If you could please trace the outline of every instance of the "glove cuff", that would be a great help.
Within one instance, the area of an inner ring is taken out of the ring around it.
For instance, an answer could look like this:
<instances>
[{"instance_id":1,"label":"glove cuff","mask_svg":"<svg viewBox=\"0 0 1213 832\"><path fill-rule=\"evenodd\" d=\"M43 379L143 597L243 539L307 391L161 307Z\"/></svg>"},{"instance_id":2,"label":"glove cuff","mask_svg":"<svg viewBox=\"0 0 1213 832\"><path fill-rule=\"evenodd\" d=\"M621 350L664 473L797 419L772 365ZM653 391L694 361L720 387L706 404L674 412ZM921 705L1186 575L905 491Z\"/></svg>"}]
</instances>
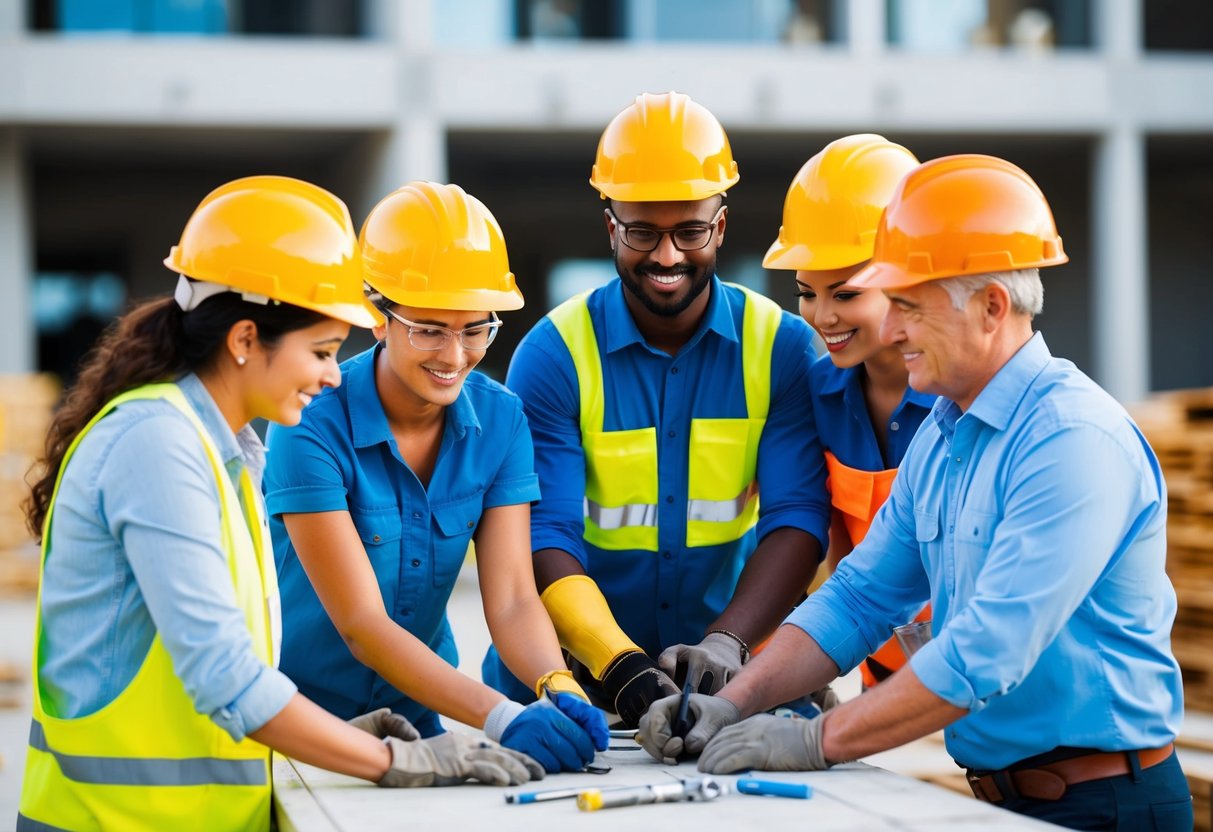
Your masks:
<instances>
[{"instance_id":1,"label":"glove cuff","mask_svg":"<svg viewBox=\"0 0 1213 832\"><path fill-rule=\"evenodd\" d=\"M525 710L525 706L508 699L500 702L489 712L483 728L485 735L494 742L500 742L503 735L510 723Z\"/></svg>"},{"instance_id":2,"label":"glove cuff","mask_svg":"<svg viewBox=\"0 0 1213 832\"><path fill-rule=\"evenodd\" d=\"M543 675L536 683L535 690L537 698L541 698L546 692L557 693L568 693L573 694L588 702L588 697L583 689L575 680L571 671L565 668L560 668Z\"/></svg>"},{"instance_id":3,"label":"glove cuff","mask_svg":"<svg viewBox=\"0 0 1213 832\"><path fill-rule=\"evenodd\" d=\"M718 635L726 637L736 643L740 649L740 660L743 665L748 662L751 656L751 652L749 646L740 636L733 632L722 628L715 628L707 631L705 635L705 640L714 635Z\"/></svg>"}]
</instances>

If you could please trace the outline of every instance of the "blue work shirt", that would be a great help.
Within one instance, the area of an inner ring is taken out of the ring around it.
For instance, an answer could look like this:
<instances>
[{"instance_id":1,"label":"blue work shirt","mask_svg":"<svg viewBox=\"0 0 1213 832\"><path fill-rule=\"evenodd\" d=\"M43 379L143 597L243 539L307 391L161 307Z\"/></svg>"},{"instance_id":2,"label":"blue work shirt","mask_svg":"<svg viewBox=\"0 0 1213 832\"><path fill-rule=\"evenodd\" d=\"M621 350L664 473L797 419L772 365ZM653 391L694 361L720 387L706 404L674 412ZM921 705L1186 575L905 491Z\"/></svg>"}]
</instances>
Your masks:
<instances>
[{"instance_id":1,"label":"blue work shirt","mask_svg":"<svg viewBox=\"0 0 1213 832\"><path fill-rule=\"evenodd\" d=\"M503 387L480 373L469 373L456 400L447 408L440 448L428 489L423 486L401 457L375 386L374 367L380 344L341 364L342 386L325 391L306 408L299 426L271 428L265 486L282 598L284 635L281 666L303 693L344 719L386 706L412 720L424 734L440 732L435 714L409 698L353 656L328 616L304 571L282 521L282 514L349 511L374 570L387 614L453 666L457 664L456 648L445 608L482 513L487 508L531 502L540 497L530 437L519 399Z\"/></svg>"},{"instance_id":2,"label":"blue work shirt","mask_svg":"<svg viewBox=\"0 0 1213 832\"><path fill-rule=\"evenodd\" d=\"M771 363L771 402L758 453L757 476L761 491L758 526L733 543L687 548L688 437L692 418L742 418L746 416L741 350L745 293L712 277L704 320L676 357L646 344L626 304L623 285L617 278L589 295L587 304L599 346L605 395L604 431L656 426L659 482L658 551L600 549L584 541L585 456L581 445L579 383L570 352L550 319L545 317L524 338L512 358L507 383L522 398L535 442L537 472L545 494L532 513L532 549L560 548L577 559L603 592L621 628L652 657L675 643L698 643L732 597L739 576L758 540L781 526L809 532L825 545L829 521L824 462L812 417L807 377L812 331L800 318L784 312L775 338Z\"/></svg>"},{"instance_id":3,"label":"blue work shirt","mask_svg":"<svg viewBox=\"0 0 1213 832\"><path fill-rule=\"evenodd\" d=\"M936 396L920 393L907 386L902 399L886 426L886 449L882 452L869 413L863 388L861 367L838 368L827 354L814 361L808 372L814 418L823 450L832 452L842 464L858 470L876 472L898 467L914 435L936 401Z\"/></svg>"},{"instance_id":4,"label":"blue work shirt","mask_svg":"<svg viewBox=\"0 0 1213 832\"><path fill-rule=\"evenodd\" d=\"M222 536L221 505L212 469L193 423L170 402L138 400L122 404L89 431L67 464L55 503L41 593L43 638L41 676L48 714L61 718L84 718L112 702L132 681L157 633L196 711L209 717L237 741L260 728L287 705L296 689L289 679L257 657L243 610L238 606ZM246 465L256 481L265 457L260 441L249 427L234 435L205 386L191 373L176 382L214 442L235 488Z\"/></svg>"},{"instance_id":5,"label":"blue work shirt","mask_svg":"<svg viewBox=\"0 0 1213 832\"><path fill-rule=\"evenodd\" d=\"M931 599L934 638L909 661L922 684L942 699L971 713L945 729L948 751L964 767L993 770L1061 746L1117 750L1161 747L1176 736L1183 716L1180 672L1169 645L1177 598L1165 571L1166 487L1155 455L1123 408L1068 361L1053 358L1038 333L1004 365L965 412L941 397L911 444L889 496L867 535L826 583L786 619L809 634L845 673L888 637L901 609Z\"/></svg>"}]
</instances>

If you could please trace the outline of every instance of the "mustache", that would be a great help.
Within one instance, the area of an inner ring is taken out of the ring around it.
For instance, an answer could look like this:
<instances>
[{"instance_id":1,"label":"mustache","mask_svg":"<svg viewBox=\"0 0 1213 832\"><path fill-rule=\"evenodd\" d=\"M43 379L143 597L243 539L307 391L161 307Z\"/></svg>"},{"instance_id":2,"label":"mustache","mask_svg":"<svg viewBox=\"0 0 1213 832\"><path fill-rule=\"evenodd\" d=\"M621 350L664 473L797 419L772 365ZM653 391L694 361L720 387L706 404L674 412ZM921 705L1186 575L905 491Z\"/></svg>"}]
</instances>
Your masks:
<instances>
[{"instance_id":1,"label":"mustache","mask_svg":"<svg viewBox=\"0 0 1213 832\"><path fill-rule=\"evenodd\" d=\"M642 275L659 274L690 274L696 271L695 267L689 264L684 263L670 268L665 268L654 265L647 265L636 267L635 272Z\"/></svg>"}]
</instances>

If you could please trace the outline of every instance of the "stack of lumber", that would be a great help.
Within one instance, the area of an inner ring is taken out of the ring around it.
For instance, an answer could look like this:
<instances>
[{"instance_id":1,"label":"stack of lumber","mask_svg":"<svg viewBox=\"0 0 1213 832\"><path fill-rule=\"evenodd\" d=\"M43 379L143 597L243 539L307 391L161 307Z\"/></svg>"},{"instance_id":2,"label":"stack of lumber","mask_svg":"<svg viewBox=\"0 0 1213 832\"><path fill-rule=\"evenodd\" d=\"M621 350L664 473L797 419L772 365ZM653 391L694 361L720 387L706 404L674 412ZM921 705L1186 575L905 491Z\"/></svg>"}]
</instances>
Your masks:
<instances>
[{"instance_id":1,"label":"stack of lumber","mask_svg":"<svg viewBox=\"0 0 1213 832\"><path fill-rule=\"evenodd\" d=\"M1172 635L1172 647L1183 671L1186 707L1190 710L1213 712L1213 388L1159 394L1130 410L1160 460L1168 490L1168 539L1167 570L1178 595L1178 611Z\"/></svg>"},{"instance_id":2,"label":"stack of lumber","mask_svg":"<svg viewBox=\"0 0 1213 832\"><path fill-rule=\"evenodd\" d=\"M55 377L44 374L0 374L0 594L29 594L37 589L37 550L26 527L21 505L28 494L26 476L37 457L41 454L52 413L60 395L60 387Z\"/></svg>"}]
</instances>

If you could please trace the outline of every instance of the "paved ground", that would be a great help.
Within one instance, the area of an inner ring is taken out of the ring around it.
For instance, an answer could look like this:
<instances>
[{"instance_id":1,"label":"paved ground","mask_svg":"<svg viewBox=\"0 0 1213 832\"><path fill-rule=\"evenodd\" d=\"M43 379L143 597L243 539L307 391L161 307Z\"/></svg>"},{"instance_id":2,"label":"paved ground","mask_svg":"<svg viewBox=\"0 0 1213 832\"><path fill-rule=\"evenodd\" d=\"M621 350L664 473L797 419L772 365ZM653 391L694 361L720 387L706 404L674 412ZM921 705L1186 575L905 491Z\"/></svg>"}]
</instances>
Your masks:
<instances>
[{"instance_id":1,"label":"paved ground","mask_svg":"<svg viewBox=\"0 0 1213 832\"><path fill-rule=\"evenodd\" d=\"M15 824L30 715L28 671L32 641L34 601L32 597L16 598L0 598L0 671L11 667L23 678L16 682L0 681L0 830L11 830ZM466 568L461 576L451 602L450 614L461 656L461 670L479 679L479 664L490 641L481 608L474 568ZM944 752L942 743L928 739L895 751L868 758L868 762L895 771L919 776L925 774L951 774L959 771ZM836 684L836 689L845 700L858 694L858 675L854 674Z\"/></svg>"}]
</instances>

